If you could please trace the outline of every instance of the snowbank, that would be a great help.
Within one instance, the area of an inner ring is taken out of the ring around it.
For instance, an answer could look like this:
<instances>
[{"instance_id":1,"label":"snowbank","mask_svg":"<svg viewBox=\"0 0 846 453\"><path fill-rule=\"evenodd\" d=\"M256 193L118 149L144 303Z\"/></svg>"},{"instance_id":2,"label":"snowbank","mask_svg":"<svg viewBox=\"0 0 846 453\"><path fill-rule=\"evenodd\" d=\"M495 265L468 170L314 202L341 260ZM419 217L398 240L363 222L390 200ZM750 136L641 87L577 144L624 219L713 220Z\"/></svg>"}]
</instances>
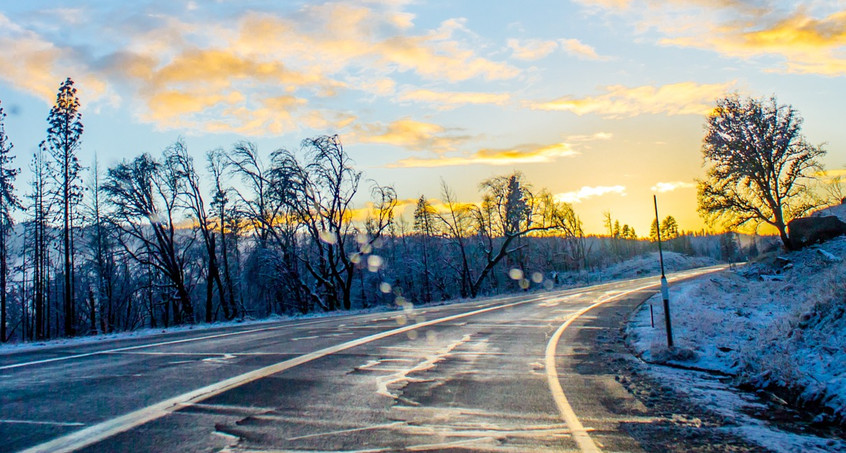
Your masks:
<instances>
[{"instance_id":1,"label":"snowbank","mask_svg":"<svg viewBox=\"0 0 846 453\"><path fill-rule=\"evenodd\" d=\"M573 286L588 283L660 275L660 266L658 252L650 252L606 267L588 272L567 272L560 274L566 285ZM712 266L720 263L716 260L709 257L687 255L669 251L664 251L664 265L666 273L680 271L694 268Z\"/></svg>"},{"instance_id":2,"label":"snowbank","mask_svg":"<svg viewBox=\"0 0 846 453\"><path fill-rule=\"evenodd\" d=\"M651 298L633 317L628 328L630 345L646 360L669 361L689 367L710 370L732 376L734 383L778 390L791 395L793 402L816 408L818 421L846 422L846 238L840 238L797 252L777 256L728 272L671 287L670 298L675 346L694 352L684 360L678 360L679 354L667 354L660 296ZM656 328L650 328L649 304L654 307Z\"/></svg>"},{"instance_id":3,"label":"snowbank","mask_svg":"<svg viewBox=\"0 0 846 453\"><path fill-rule=\"evenodd\" d=\"M842 204L838 205L835 205L815 212L810 216L814 217L835 216L839 218L841 221L846 222L846 204Z\"/></svg>"},{"instance_id":4,"label":"snowbank","mask_svg":"<svg viewBox=\"0 0 846 453\"><path fill-rule=\"evenodd\" d=\"M620 263L616 263L601 271L607 278L630 278L639 276L660 275L660 264L658 252L651 252ZM693 268L710 266L718 264L719 262L709 257L690 256L674 252L668 251L663 253L664 266L666 273L679 271Z\"/></svg>"}]
</instances>

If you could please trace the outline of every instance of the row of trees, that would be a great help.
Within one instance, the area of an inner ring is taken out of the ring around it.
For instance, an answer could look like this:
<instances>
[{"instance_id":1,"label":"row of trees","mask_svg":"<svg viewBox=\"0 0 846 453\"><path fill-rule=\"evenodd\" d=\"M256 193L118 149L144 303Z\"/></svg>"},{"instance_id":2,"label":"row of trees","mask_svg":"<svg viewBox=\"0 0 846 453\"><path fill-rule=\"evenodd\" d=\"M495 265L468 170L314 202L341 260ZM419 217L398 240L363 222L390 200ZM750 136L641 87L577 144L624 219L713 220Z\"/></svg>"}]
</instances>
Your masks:
<instances>
[{"instance_id":1,"label":"row of trees","mask_svg":"<svg viewBox=\"0 0 846 453\"><path fill-rule=\"evenodd\" d=\"M446 206L437 208L421 195L412 225L394 217L397 200L395 189L367 180L355 169L338 136L321 136L304 140L299 150L276 149L266 161L253 143L245 142L206 153L203 163L196 163L183 141L178 141L156 156L144 153L102 171L96 160L90 168L90 179L83 185L78 154L84 129L73 80L63 81L48 118L47 136L32 157L32 185L23 204L16 198L14 182L19 170L12 168L11 146L3 129L0 135L0 275L3 341L12 337L36 340L62 335L132 329L142 325L156 326L292 312L329 311L369 305L383 300L387 284L394 297L404 288L418 300L474 296L497 290L505 267L520 269L528 277L530 264L541 271L562 257L552 257L542 266L531 263L528 236L559 242L569 267L584 263L581 223L569 205L555 201L546 190L535 191L519 172L481 182L481 204L460 203L445 183L441 194ZM351 203L366 184L370 191L369 209L356 210ZM15 229L12 211L24 208L25 220Z\"/></svg>"},{"instance_id":2,"label":"row of trees","mask_svg":"<svg viewBox=\"0 0 846 453\"><path fill-rule=\"evenodd\" d=\"M84 128L73 80L64 81L48 117L47 137L36 150L31 163L32 183L22 203L13 187L19 171L13 167L1 107L0 111L0 340L45 338L251 316L346 309L406 299L426 301L475 296L554 282L560 272L585 270L637 255L651 248L629 226L605 214L608 237L585 238L579 218L570 205L556 201L548 191L535 188L518 172L484 180L479 186L480 204L460 203L452 190L443 182L438 205L422 195L417 201L411 223L395 216L398 201L394 188L363 179L336 135L305 139L298 150L278 149L266 157L249 141L205 153L203 160L196 162L181 139L157 155L141 154L102 171L95 159L86 185L77 156ZM686 253L728 254L737 247L712 247L681 233L673 216L652 227L654 237L659 230L671 249ZM738 212L724 207L729 187L700 186L700 208L718 216ZM368 188L370 201L366 209L355 209L352 201ZM801 178L810 163L800 161L787 168ZM24 222L15 227L13 212L25 208ZM707 137L705 152L726 148ZM720 204L708 195L712 190L722 194ZM797 186L786 189L784 197L791 198ZM724 172L711 169L708 176L719 177ZM820 154L800 146L812 158ZM760 171L779 172L784 169L768 167ZM725 125L711 117L713 127ZM764 190L745 185L747 191Z\"/></svg>"}]
</instances>

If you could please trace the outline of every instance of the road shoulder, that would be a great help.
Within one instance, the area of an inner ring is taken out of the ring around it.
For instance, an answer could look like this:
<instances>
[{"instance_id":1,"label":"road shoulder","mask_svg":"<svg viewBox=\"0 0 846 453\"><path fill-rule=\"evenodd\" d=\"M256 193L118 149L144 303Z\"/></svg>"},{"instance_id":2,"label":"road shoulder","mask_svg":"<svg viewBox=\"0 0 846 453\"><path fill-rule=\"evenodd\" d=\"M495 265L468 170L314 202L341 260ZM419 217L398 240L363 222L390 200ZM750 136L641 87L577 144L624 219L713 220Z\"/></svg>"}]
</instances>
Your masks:
<instances>
[{"instance_id":1,"label":"road shoulder","mask_svg":"<svg viewBox=\"0 0 846 453\"><path fill-rule=\"evenodd\" d=\"M563 389L570 399L574 410L601 449L607 451L731 452L763 452L767 450L750 443L731 432L731 426L728 421L657 381L648 372L647 365L633 356L625 344L624 331L629 314L655 291L641 291L619 300L595 308L576 320L564 335L559 344L559 367Z\"/></svg>"}]
</instances>

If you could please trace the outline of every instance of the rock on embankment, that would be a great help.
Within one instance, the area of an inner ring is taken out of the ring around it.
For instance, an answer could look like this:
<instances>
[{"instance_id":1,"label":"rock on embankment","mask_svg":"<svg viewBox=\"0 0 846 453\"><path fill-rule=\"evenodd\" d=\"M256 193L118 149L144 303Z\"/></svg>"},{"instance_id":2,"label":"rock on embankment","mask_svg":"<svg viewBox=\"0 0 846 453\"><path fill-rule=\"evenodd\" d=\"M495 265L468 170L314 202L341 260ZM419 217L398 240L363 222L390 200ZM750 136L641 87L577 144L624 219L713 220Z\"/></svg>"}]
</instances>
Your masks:
<instances>
[{"instance_id":1,"label":"rock on embankment","mask_svg":"<svg viewBox=\"0 0 846 453\"><path fill-rule=\"evenodd\" d=\"M817 211L812 214L808 217L794 219L788 223L788 231L790 240L794 249L800 249L806 246L816 243L824 242L842 235L846 235L846 198L841 203L841 204Z\"/></svg>"}]
</instances>

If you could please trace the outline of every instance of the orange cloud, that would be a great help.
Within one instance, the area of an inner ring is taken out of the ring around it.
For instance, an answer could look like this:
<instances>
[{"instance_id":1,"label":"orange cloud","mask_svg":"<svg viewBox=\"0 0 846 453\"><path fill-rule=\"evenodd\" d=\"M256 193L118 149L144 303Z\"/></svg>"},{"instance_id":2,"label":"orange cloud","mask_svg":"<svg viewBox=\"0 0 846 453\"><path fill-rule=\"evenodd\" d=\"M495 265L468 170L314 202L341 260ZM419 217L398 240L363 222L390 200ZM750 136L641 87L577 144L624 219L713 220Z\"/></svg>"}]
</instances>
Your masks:
<instances>
[{"instance_id":1,"label":"orange cloud","mask_svg":"<svg viewBox=\"0 0 846 453\"><path fill-rule=\"evenodd\" d=\"M683 115L688 114L701 115L709 112L715 99L723 96L732 89L734 82L719 84L699 84L692 81L659 86L643 86L631 88L619 85L607 86L605 94L596 96L579 98L567 96L552 101L529 104L531 108L539 110L570 111L580 116L585 114L596 113L608 118L621 118L647 114Z\"/></svg>"},{"instance_id":2,"label":"orange cloud","mask_svg":"<svg viewBox=\"0 0 846 453\"><path fill-rule=\"evenodd\" d=\"M249 12L228 24L212 23L201 26L163 17L160 29L140 34L131 46L108 59L110 72L134 84L146 107L140 118L157 123L160 128L191 127L215 132L232 131L261 135L286 133L303 125L348 126L350 114L334 119L329 113L310 110L302 91L325 97L332 97L340 90L354 89L384 96L395 94L396 86L393 76L398 72L413 72L423 78L452 82L474 78L499 79L515 77L519 71L510 65L485 58L463 44L455 35L464 31L462 20L446 20L437 29L411 34L414 16L398 10L398 5L384 4L358 5L340 2L306 6L286 16ZM396 143L413 148L448 149L456 138L446 133L440 137L425 138L422 134L439 131L412 130L421 127L407 122L393 125L394 129L380 131L372 128L359 128L364 141L380 143ZM435 104L444 109L471 103L504 103L508 95L476 93L459 94L417 90L403 94L405 100ZM298 100L270 106L272 102L286 97ZM193 41L205 41L202 47Z\"/></svg>"},{"instance_id":3,"label":"orange cloud","mask_svg":"<svg viewBox=\"0 0 846 453\"><path fill-rule=\"evenodd\" d=\"M702 0L607 0L598 3L579 0L589 8L600 7L612 13L620 13L635 22L639 30L655 30L664 35L659 44L696 48L716 52L729 57L748 59L764 56L776 56L779 62L769 70L788 72L840 76L846 74L846 10L836 2L819 2L808 4L791 5L792 10L773 7L766 3L731 0L708 1Z\"/></svg>"},{"instance_id":4,"label":"orange cloud","mask_svg":"<svg viewBox=\"0 0 846 453\"><path fill-rule=\"evenodd\" d=\"M513 78L519 74L519 70L513 66L481 57L454 38L455 32L463 30L463 21L454 19L443 22L439 28L420 35L406 35L405 31L412 25L412 17L407 14L379 11L364 6L332 3L320 5L311 5L304 8L301 20L251 13L242 18L237 46L257 54L272 55L284 61L289 58L308 64L320 65L334 72L355 67L386 73L393 71L412 71L425 78L455 82L478 77L493 80ZM377 31L383 26L395 29L395 33L382 35Z\"/></svg>"},{"instance_id":5,"label":"orange cloud","mask_svg":"<svg viewBox=\"0 0 846 453\"><path fill-rule=\"evenodd\" d=\"M0 14L0 46L3 50L0 54L0 78L21 90L33 94L50 105L54 102L59 85L67 77L74 79L84 108L91 102L109 96L107 83L89 68L74 58L75 51L71 48L57 46L36 33L22 28L8 19L5 15Z\"/></svg>"},{"instance_id":6,"label":"orange cloud","mask_svg":"<svg viewBox=\"0 0 846 453\"><path fill-rule=\"evenodd\" d=\"M580 3L590 8L594 8L599 7L607 9L621 10L625 10L629 7L633 0L574 0L578 3Z\"/></svg>"},{"instance_id":7,"label":"orange cloud","mask_svg":"<svg viewBox=\"0 0 846 453\"><path fill-rule=\"evenodd\" d=\"M393 122L387 125L375 124L354 127L352 141L366 143L389 144L415 150L425 150L437 152L442 152L454 149L459 144L471 138L466 135L455 135L452 131L437 124L421 122L405 118Z\"/></svg>"},{"instance_id":8,"label":"orange cloud","mask_svg":"<svg viewBox=\"0 0 846 453\"><path fill-rule=\"evenodd\" d=\"M784 62L779 70L795 73L808 73L832 76L846 75L846 11L837 12L820 19L808 16L805 12L799 10L772 25L761 29L745 22L717 25L712 25L698 33L685 36L671 37L660 40L662 44L715 50L730 57L749 58L764 55L774 55L782 58Z\"/></svg>"},{"instance_id":9,"label":"orange cloud","mask_svg":"<svg viewBox=\"0 0 846 453\"><path fill-rule=\"evenodd\" d=\"M541 163L550 162L558 158L573 156L578 154L568 143L558 143L547 145L532 144L520 145L512 148L496 149L482 149L469 156L443 156L432 158L410 158L401 160L388 167L437 167L479 164L494 165L510 165L520 163Z\"/></svg>"},{"instance_id":10,"label":"orange cloud","mask_svg":"<svg viewBox=\"0 0 846 453\"><path fill-rule=\"evenodd\" d=\"M443 110L446 110L465 105L477 105L482 104L505 105L510 99L510 95L505 93L462 92L436 91L421 89L417 89L404 92L397 97L401 101L409 101L427 103L432 104Z\"/></svg>"},{"instance_id":11,"label":"orange cloud","mask_svg":"<svg viewBox=\"0 0 846 453\"><path fill-rule=\"evenodd\" d=\"M282 84L283 88L288 84L297 87L315 85L337 85L337 83L328 81L316 74L310 74L291 70L279 62L271 61L263 61L241 56L233 49L222 50L218 49L203 50L193 49L179 55L153 74L153 83L158 86L165 86L176 83L208 83L211 87L222 86L229 86L232 79L252 79L258 81L268 81Z\"/></svg>"}]
</instances>

